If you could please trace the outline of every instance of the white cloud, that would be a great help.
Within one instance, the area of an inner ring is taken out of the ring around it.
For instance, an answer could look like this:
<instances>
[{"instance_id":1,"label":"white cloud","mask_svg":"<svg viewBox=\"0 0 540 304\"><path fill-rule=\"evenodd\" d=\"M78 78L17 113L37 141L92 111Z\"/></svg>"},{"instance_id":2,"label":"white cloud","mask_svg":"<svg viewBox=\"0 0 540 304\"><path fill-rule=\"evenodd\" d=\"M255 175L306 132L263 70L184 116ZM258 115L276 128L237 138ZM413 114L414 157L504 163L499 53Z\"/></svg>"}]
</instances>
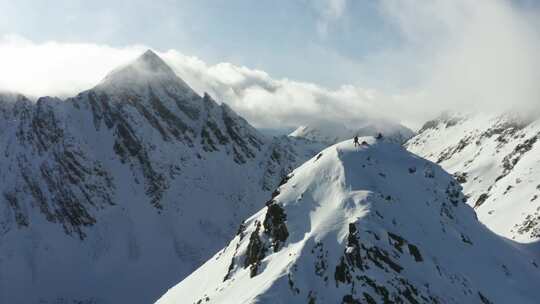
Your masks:
<instances>
[{"instance_id":1,"label":"white cloud","mask_svg":"<svg viewBox=\"0 0 540 304\"><path fill-rule=\"evenodd\" d=\"M382 107L388 103L382 101L383 96L373 90L363 89L347 85L331 90L315 84L284 79L273 79L266 72L237 66L229 63L221 63L210 66L196 58L183 55L175 51L169 51L161 54L171 64L178 74L200 93L206 91L219 100L226 102L258 127L272 128L279 127L294 127L299 125L332 121L340 121L350 124L361 124L367 116L371 118L384 118Z\"/></svg>"},{"instance_id":2,"label":"white cloud","mask_svg":"<svg viewBox=\"0 0 540 304\"><path fill-rule=\"evenodd\" d=\"M372 73L382 71L382 81L407 84L403 86L391 86L391 91L382 84L375 89L346 85L331 89L312 84L283 79L273 79L263 72L223 64L208 68L208 73L219 86L214 88L214 93L259 125L270 126L277 123L285 125L303 124L313 120L337 120L352 124L366 117L386 118L415 127L444 110L461 110L502 111L536 107L540 104L540 56L539 11L524 10L505 0L454 0L379 0L381 16L401 34L402 43L396 47L382 50L379 54L354 62L363 68L358 78L366 78ZM329 18L341 18L347 7L346 1L325 1Z\"/></svg>"},{"instance_id":3,"label":"white cloud","mask_svg":"<svg viewBox=\"0 0 540 304\"><path fill-rule=\"evenodd\" d=\"M502 0L454 0L380 0L380 10L384 17L401 35L402 43L395 47L382 50L376 55L351 63L360 66L358 78L365 79L374 73L384 82L376 89L345 85L330 89L316 84L286 79L275 79L265 72L228 63L208 64L201 59L172 50L159 53L170 63L180 76L200 93L207 91L219 101L226 102L257 127L291 127L319 122L338 121L353 125L360 124L366 117L391 119L415 128L442 110L480 108L484 110L501 110L526 105L538 105L540 94L537 83L540 78L540 36L535 29L539 29L535 12L524 12ZM139 46L117 48L103 45L53 42L37 43L15 36L0 38L0 89L8 89L32 95L71 95L95 85L112 69L133 59L146 48ZM328 16L339 18L346 8L346 1L337 1L329 10ZM391 83L407 83L397 89ZM393 90L384 89L387 82Z\"/></svg>"},{"instance_id":4,"label":"white cloud","mask_svg":"<svg viewBox=\"0 0 540 304\"><path fill-rule=\"evenodd\" d=\"M383 117L383 95L371 90L345 85L333 90L315 84L283 79L275 79L263 71L237 66L230 63L221 63L210 65L195 57L186 55L174 50L159 53L186 82L192 86L198 93L208 92L220 102L226 102L257 127L273 128L294 127L300 125L331 121L339 121L351 124L360 124L368 117ZM0 77L0 89L15 91L34 96L51 95L70 96L94 86L111 70L134 59L146 49L142 46L137 46L122 48L90 44L66 43L53 42L35 43L20 37L10 36L0 39L0 64L3 68Z\"/></svg>"},{"instance_id":5,"label":"white cloud","mask_svg":"<svg viewBox=\"0 0 540 304\"><path fill-rule=\"evenodd\" d=\"M137 46L122 48L116 48L102 45L78 43L62 43L53 41L42 43L36 43L16 35L0 36L0 89L22 92L31 96L54 95L71 95L81 90L89 88L98 82L112 69L133 59L143 51L145 47Z\"/></svg>"},{"instance_id":6,"label":"white cloud","mask_svg":"<svg viewBox=\"0 0 540 304\"><path fill-rule=\"evenodd\" d=\"M415 72L419 73L420 82L415 89L423 98L414 98L409 101L429 112L443 108L472 108L501 110L537 104L540 98L540 91L537 84L540 77L540 60L538 56L540 49L540 36L538 32L537 12L521 10L510 1L498 0L457 0L453 1L439 0L382 0L383 10L387 15L387 19L394 23L401 32L406 43L400 51L410 54L402 59L415 63L419 67ZM411 70L402 70L405 74Z\"/></svg>"}]
</instances>

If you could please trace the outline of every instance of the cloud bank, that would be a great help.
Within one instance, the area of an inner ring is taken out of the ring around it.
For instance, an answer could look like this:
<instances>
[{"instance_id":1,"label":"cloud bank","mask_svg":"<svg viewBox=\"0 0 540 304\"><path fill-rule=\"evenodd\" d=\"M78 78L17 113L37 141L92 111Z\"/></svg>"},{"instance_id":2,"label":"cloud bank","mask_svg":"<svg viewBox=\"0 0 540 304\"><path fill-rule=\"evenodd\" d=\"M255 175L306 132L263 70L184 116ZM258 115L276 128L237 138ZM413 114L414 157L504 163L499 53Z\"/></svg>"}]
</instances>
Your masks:
<instances>
[{"instance_id":1,"label":"cloud bank","mask_svg":"<svg viewBox=\"0 0 540 304\"><path fill-rule=\"evenodd\" d=\"M456 0L452 1L438 0L382 0L381 10L400 32L405 43L397 53L397 58L414 63L416 68L401 71L418 76L419 81L413 88L416 92L416 97L407 102L415 104L419 111L429 113L441 108L456 109L462 108L480 110L504 110L540 104L540 88L537 84L540 79L540 44L538 7L524 5L520 6L518 1L490 0ZM407 54L402 59L401 54Z\"/></svg>"},{"instance_id":2,"label":"cloud bank","mask_svg":"<svg viewBox=\"0 0 540 304\"><path fill-rule=\"evenodd\" d=\"M188 56L174 50L159 53L182 78L199 93L208 92L219 102L226 102L257 127L266 128L293 128L298 126L338 121L355 126L361 126L368 116L372 119L385 118L377 104L384 97L373 90L344 85L336 89L329 89L315 84L284 79L274 79L265 72L227 63L209 65L197 57ZM119 48L89 44L65 43L55 42L35 43L21 37L9 36L0 40L0 64L3 68L0 77L0 90L6 90L20 92L31 96L56 95L67 97L94 86L111 70L134 59L146 49L142 46Z\"/></svg>"},{"instance_id":3,"label":"cloud bank","mask_svg":"<svg viewBox=\"0 0 540 304\"><path fill-rule=\"evenodd\" d=\"M68 96L89 88L96 84L111 70L134 59L146 49L141 46L132 46L124 48L118 48L102 45L78 43L49 42L35 43L22 37L14 35L7 35L0 38L0 89L18 92L33 96L55 95Z\"/></svg>"},{"instance_id":4,"label":"cloud bank","mask_svg":"<svg viewBox=\"0 0 540 304\"><path fill-rule=\"evenodd\" d=\"M198 92L208 92L220 101L226 102L258 127L269 128L281 127L283 128L339 121L354 126L361 126L366 117L373 119L384 119L383 110L379 105L389 105L390 100L382 102L385 97L374 90L364 89L348 85L343 85L336 89L329 89L315 84L284 79L274 79L265 72L237 66L229 63L221 63L209 66L199 59L183 55L175 51L170 51L161 54L174 68L178 74Z\"/></svg>"},{"instance_id":5,"label":"cloud bank","mask_svg":"<svg viewBox=\"0 0 540 304\"><path fill-rule=\"evenodd\" d=\"M200 93L207 91L221 102L227 103L257 127L268 128L288 128L300 125L339 121L354 127L361 125L365 118L388 119L415 128L441 111L466 109L501 110L540 104L540 86L536 85L540 78L540 36L538 32L538 11L529 7L521 7L504 0L454 0L379 0L379 13L399 36L400 43L382 50L378 53L352 62L362 68L358 79L368 78L370 73L379 75L380 83L372 88L346 84L334 88L288 79L275 79L265 72L229 63L208 64L196 57L186 55L176 50L158 52L184 80ZM130 46L123 48L92 44L53 42L37 43L13 35L0 37L0 89L16 91L35 96L50 95L69 96L97 84L110 70L133 59L145 50L146 46ZM343 0L319 1L323 7L322 24L336 20L347 14L347 1Z\"/></svg>"}]
</instances>

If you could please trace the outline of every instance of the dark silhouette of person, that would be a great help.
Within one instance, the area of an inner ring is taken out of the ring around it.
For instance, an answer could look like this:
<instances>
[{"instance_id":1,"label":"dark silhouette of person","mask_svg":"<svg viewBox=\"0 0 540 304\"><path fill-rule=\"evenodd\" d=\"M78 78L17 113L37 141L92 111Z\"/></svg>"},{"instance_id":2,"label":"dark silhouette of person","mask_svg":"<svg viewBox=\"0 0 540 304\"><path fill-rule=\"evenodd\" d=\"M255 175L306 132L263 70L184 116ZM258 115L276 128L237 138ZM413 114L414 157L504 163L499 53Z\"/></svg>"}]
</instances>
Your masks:
<instances>
[{"instance_id":1,"label":"dark silhouette of person","mask_svg":"<svg viewBox=\"0 0 540 304\"><path fill-rule=\"evenodd\" d=\"M355 147L359 146L359 139L358 135L355 135L353 140L354 144Z\"/></svg>"}]
</instances>

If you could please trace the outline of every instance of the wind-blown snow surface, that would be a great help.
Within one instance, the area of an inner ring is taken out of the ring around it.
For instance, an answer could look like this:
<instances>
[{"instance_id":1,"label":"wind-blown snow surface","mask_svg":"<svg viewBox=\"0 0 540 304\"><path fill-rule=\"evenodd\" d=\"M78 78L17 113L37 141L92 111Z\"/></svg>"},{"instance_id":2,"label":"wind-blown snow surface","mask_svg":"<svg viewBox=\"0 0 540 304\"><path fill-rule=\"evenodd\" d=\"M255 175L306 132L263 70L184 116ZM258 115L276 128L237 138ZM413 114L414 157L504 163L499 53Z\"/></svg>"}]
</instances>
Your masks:
<instances>
[{"instance_id":1,"label":"wind-blown snow surface","mask_svg":"<svg viewBox=\"0 0 540 304\"><path fill-rule=\"evenodd\" d=\"M379 133L387 139L397 143L403 143L414 136L414 132L402 125L383 120L370 119L364 122L364 126L359 128L352 128L339 123L329 123L317 125L301 126L289 134L290 137L297 138L301 138L316 142L322 143L328 146L354 137L355 136L377 136Z\"/></svg>"},{"instance_id":2,"label":"wind-blown snow surface","mask_svg":"<svg viewBox=\"0 0 540 304\"><path fill-rule=\"evenodd\" d=\"M19 94L0 94L0 303L149 303L190 273L225 244L236 229L238 221L260 208L260 203L289 171L320 150L320 145L288 138L271 139L262 135L224 104L217 104L209 95L199 96L150 50L134 62L113 72L94 88L67 100L45 97L33 102Z\"/></svg>"},{"instance_id":3,"label":"wind-blown snow surface","mask_svg":"<svg viewBox=\"0 0 540 304\"><path fill-rule=\"evenodd\" d=\"M500 235L527 243L540 240L540 146L538 142L540 135L540 119L526 119L518 115L454 114L446 114L427 123L416 137L412 138L406 145L410 151L438 163L448 171L454 174L463 185L465 194L469 197L468 203L475 208L481 222Z\"/></svg>"},{"instance_id":4,"label":"wind-blown snow surface","mask_svg":"<svg viewBox=\"0 0 540 304\"><path fill-rule=\"evenodd\" d=\"M274 193L267 206L243 222L235 238L221 251L190 276L166 293L157 303L162 304L197 303L309 303L537 303L540 295L537 285L540 274L531 257L515 249L510 241L506 241L490 231L477 221L474 211L465 203L459 184L437 165L413 155L397 145L371 138L361 138L369 144L356 148L348 141L328 148L293 172Z\"/></svg>"}]
</instances>

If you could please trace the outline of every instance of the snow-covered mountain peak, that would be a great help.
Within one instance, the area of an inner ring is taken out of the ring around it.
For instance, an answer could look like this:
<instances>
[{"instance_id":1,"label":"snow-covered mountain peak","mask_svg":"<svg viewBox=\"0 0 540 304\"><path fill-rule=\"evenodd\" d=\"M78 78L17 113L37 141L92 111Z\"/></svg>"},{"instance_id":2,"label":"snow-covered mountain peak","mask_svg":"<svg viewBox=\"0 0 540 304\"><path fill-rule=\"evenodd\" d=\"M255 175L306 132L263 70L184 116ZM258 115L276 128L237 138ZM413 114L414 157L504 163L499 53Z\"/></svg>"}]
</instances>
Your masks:
<instances>
[{"instance_id":1,"label":"snow-covered mountain peak","mask_svg":"<svg viewBox=\"0 0 540 304\"><path fill-rule=\"evenodd\" d=\"M166 87L170 90L177 90L181 95L191 96L196 94L190 86L180 78L176 74L166 62L151 50L148 50L132 62L124 66L118 68L109 73L101 83L97 87L98 89L115 90L119 90L140 91L144 89L151 88L155 90L162 87Z\"/></svg>"},{"instance_id":2,"label":"snow-covered mountain peak","mask_svg":"<svg viewBox=\"0 0 540 304\"><path fill-rule=\"evenodd\" d=\"M360 138L361 146L355 147L350 140L327 148L286 177L263 209L241 223L238 233L228 245L200 268L158 300L158 304L197 303L310 303L342 303L347 304L372 303L535 303L540 293L533 286L540 276L531 257L523 255L478 222L472 209L467 206L459 184L441 168L404 150L401 146L373 138Z\"/></svg>"},{"instance_id":3,"label":"snow-covered mountain peak","mask_svg":"<svg viewBox=\"0 0 540 304\"><path fill-rule=\"evenodd\" d=\"M226 243L235 230L239 220L256 211L285 174L320 150L319 146L287 138L266 138L225 104L219 104L208 95L198 96L154 52L147 52L130 64L114 71L96 87L64 100L48 97L38 98L36 102L17 94L0 94L0 303L148 303L191 272ZM160 273L160 277L149 279L151 273Z\"/></svg>"},{"instance_id":4,"label":"snow-covered mountain peak","mask_svg":"<svg viewBox=\"0 0 540 304\"><path fill-rule=\"evenodd\" d=\"M151 50L148 50L140 56L134 63L135 64L148 71L163 73L167 73L174 74L173 70L166 64L164 60L159 57L156 53Z\"/></svg>"}]
</instances>

